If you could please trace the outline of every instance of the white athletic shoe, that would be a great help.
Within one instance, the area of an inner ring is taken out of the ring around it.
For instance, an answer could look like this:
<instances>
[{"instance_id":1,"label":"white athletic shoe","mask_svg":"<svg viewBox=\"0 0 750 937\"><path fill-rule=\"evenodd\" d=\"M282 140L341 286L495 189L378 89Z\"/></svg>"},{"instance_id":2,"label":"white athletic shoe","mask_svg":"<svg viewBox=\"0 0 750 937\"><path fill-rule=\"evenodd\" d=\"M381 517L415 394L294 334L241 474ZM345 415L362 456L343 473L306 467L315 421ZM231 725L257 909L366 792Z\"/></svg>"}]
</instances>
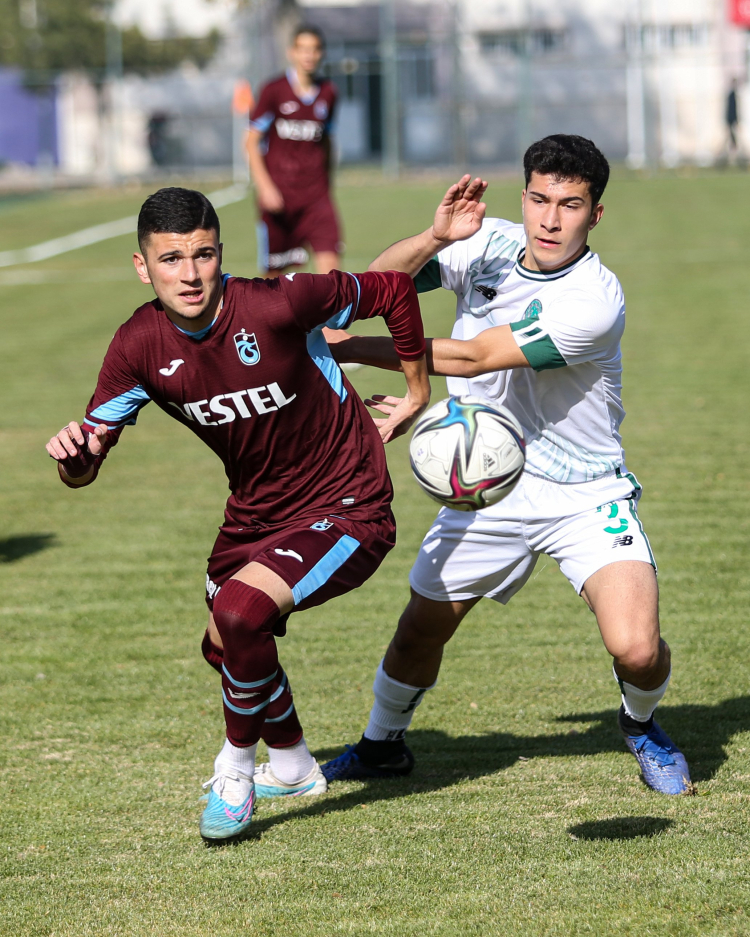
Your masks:
<instances>
[{"instance_id":1,"label":"white athletic shoe","mask_svg":"<svg viewBox=\"0 0 750 937\"><path fill-rule=\"evenodd\" d=\"M272 771L270 763L264 763L256 766L254 775L255 793L257 798L268 798L280 796L311 796L327 792L327 782L316 760L314 767L307 776L295 784L290 785L278 779Z\"/></svg>"}]
</instances>

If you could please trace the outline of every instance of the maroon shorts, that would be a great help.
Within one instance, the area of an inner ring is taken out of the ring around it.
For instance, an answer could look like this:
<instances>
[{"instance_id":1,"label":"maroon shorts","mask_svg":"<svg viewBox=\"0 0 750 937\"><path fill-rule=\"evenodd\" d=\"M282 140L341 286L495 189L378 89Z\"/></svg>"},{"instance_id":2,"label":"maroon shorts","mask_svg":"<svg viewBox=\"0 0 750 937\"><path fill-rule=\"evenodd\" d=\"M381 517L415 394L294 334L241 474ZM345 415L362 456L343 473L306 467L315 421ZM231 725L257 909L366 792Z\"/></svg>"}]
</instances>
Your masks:
<instances>
[{"instance_id":1,"label":"maroon shorts","mask_svg":"<svg viewBox=\"0 0 750 937\"><path fill-rule=\"evenodd\" d=\"M371 522L355 521L341 517L329 516L293 524L283 530L272 532L255 532L227 525L222 526L208 561L206 600L210 610L221 586L249 562L257 562L279 575L292 590L296 610L311 608L359 587L374 573L395 543L396 529L392 514Z\"/></svg>"},{"instance_id":2,"label":"maroon shorts","mask_svg":"<svg viewBox=\"0 0 750 937\"><path fill-rule=\"evenodd\" d=\"M263 211L257 229L258 251L258 269L266 271L281 270L288 266L305 264L307 258L303 245L309 245L314 252L341 252L340 229L336 211L328 194L304 207L276 214Z\"/></svg>"}]
</instances>

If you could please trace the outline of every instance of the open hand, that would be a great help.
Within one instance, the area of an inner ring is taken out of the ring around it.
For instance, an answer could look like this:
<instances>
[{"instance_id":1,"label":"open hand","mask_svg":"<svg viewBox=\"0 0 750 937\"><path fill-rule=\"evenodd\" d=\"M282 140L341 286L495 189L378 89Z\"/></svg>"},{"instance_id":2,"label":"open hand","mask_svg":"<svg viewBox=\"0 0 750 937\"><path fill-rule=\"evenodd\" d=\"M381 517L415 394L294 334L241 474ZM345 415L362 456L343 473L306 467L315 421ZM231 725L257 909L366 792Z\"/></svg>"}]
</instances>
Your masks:
<instances>
[{"instance_id":1,"label":"open hand","mask_svg":"<svg viewBox=\"0 0 750 937\"><path fill-rule=\"evenodd\" d=\"M472 181L470 174L466 174L458 182L449 188L437 209L432 228L432 234L437 240L449 243L466 239L479 231L486 212L486 204L481 201L489 184L478 177Z\"/></svg>"},{"instance_id":2,"label":"open hand","mask_svg":"<svg viewBox=\"0 0 750 937\"><path fill-rule=\"evenodd\" d=\"M382 441L386 443L406 433L426 407L428 403L415 404L408 395L402 398L383 395L374 395L364 401L366 405L387 415L385 419L373 417L373 421L378 428Z\"/></svg>"}]
</instances>

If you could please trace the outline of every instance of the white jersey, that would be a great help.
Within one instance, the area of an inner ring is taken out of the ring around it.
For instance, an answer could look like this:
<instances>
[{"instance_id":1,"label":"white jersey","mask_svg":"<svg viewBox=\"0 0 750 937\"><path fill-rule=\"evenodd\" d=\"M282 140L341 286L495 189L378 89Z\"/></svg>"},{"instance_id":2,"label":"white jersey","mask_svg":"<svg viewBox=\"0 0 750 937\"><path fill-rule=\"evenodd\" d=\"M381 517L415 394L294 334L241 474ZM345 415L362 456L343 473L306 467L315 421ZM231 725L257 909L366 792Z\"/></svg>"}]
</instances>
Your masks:
<instances>
[{"instance_id":1,"label":"white jersey","mask_svg":"<svg viewBox=\"0 0 750 937\"><path fill-rule=\"evenodd\" d=\"M617 278L588 250L576 261L551 273L531 272L518 262L526 243L523 226L499 219L486 219L477 235L449 246L437 255L442 286L455 292L458 298L453 338L469 340L488 328L509 324L531 367L490 373L471 378L448 377L448 388L451 395L472 394L505 405L522 424L527 443L527 471L557 483L574 484L625 473L624 456L619 429L625 414L621 399L621 361L620 342L625 322L624 296Z\"/></svg>"}]
</instances>

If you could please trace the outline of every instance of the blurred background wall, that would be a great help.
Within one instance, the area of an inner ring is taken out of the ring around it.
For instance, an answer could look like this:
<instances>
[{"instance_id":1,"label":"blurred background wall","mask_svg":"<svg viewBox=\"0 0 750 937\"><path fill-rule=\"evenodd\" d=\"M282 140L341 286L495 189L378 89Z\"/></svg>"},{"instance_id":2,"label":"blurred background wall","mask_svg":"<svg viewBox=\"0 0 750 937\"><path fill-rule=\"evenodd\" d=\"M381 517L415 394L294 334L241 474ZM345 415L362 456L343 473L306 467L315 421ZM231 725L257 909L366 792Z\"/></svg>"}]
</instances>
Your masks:
<instances>
[{"instance_id":1,"label":"blurred background wall","mask_svg":"<svg viewBox=\"0 0 750 937\"><path fill-rule=\"evenodd\" d=\"M575 132L593 138L611 159L634 167L714 164L743 159L750 148L750 119L743 124L747 101L750 0L482 0L383 0L379 3L335 0L0 0L0 179L60 181L114 181L176 171L232 173L239 182L246 177L241 146L250 92L284 67L287 36L300 20L320 26L329 40L325 71L341 91L336 139L341 163L382 165L392 175L402 166L464 165L494 167L515 164L531 140L552 132ZM738 146L731 146L727 115L728 96L734 90L738 108Z\"/></svg>"}]
</instances>

